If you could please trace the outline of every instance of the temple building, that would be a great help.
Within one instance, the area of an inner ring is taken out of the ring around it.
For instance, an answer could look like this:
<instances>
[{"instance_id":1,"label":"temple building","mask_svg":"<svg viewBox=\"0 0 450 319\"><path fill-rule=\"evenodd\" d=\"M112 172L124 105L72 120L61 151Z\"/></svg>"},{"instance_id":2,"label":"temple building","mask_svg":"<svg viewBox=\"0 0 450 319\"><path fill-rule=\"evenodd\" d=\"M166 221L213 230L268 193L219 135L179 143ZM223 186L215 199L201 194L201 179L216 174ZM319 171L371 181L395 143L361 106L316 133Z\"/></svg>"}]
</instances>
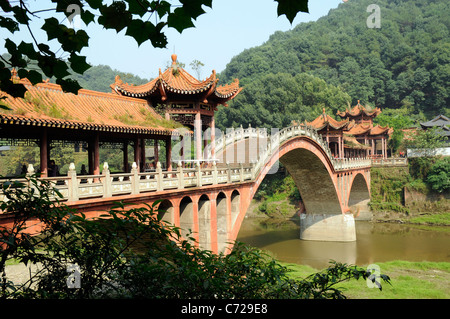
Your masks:
<instances>
[{"instance_id":1,"label":"temple building","mask_svg":"<svg viewBox=\"0 0 450 319\"><path fill-rule=\"evenodd\" d=\"M332 153L335 158L353 158L358 157L381 158L387 158L388 154L387 143L394 129L387 126L373 125L373 119L382 112L379 108L369 109L361 105L359 101L357 105L342 112L338 111L337 114L342 120L336 120L325 112L325 108L321 115L311 122L305 123L315 128L321 134L328 144Z\"/></svg>"},{"instance_id":2,"label":"temple building","mask_svg":"<svg viewBox=\"0 0 450 319\"><path fill-rule=\"evenodd\" d=\"M173 120L193 130L195 137L196 160L204 160L202 156L202 147L205 147L208 139L214 146L215 134L215 128L214 113L217 109L218 104L227 106L226 102L232 99L242 90L237 79L229 85L217 86L218 79L214 70L210 76L202 81L198 80L183 69L179 64L177 60L177 55L172 54L172 65L162 73L160 68L158 77L145 84L136 86L128 83L123 83L119 76L116 77L115 82L111 86L112 92L118 95L138 98L147 101L150 106L162 113L167 120ZM211 154L214 158L214 149Z\"/></svg>"},{"instance_id":3,"label":"temple building","mask_svg":"<svg viewBox=\"0 0 450 319\"><path fill-rule=\"evenodd\" d=\"M178 66L176 55L172 55L173 64L165 72L160 72L159 76L146 84L138 86L123 83L118 76L111 86L113 93L107 93L81 89L77 95L63 92L60 86L46 81L33 85L26 79L19 79L14 69L12 73L14 82L23 84L27 90L23 98L16 98L0 91L0 133L0 154L17 146L25 146L38 149L38 158L34 163L41 177L53 176L50 167L52 150L60 148L72 148L75 153L81 150L87 154L88 161L81 173L99 175L101 170L100 153L101 149L112 149L116 156L121 154L121 162L115 171L130 172L132 162L136 162L138 170L142 172L154 168L159 161L166 170L172 170L172 138L182 139L192 135L192 128L196 135L197 159L202 161L202 132L209 127L211 131L209 139L213 142L215 134L214 113L220 103L224 105L241 91L238 80L229 85L217 86L218 80L214 71L210 77L200 82ZM70 163L55 163L59 165L67 165ZM161 153L161 144L165 150ZM160 153L166 158L159 158Z\"/></svg>"}]
</instances>

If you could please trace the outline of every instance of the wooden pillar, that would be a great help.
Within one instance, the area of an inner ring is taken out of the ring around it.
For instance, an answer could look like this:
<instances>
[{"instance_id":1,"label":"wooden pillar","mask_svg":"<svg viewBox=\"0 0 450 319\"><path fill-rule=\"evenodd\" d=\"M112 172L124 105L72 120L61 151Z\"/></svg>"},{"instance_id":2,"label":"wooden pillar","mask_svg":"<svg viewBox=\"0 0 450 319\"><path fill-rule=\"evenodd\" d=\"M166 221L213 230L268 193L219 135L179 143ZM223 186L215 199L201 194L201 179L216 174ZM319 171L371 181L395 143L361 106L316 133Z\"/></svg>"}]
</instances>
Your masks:
<instances>
[{"instance_id":1,"label":"wooden pillar","mask_svg":"<svg viewBox=\"0 0 450 319\"><path fill-rule=\"evenodd\" d=\"M100 173L99 153L99 135L97 132L94 137L93 144L93 174L95 175L99 175Z\"/></svg>"},{"instance_id":2,"label":"wooden pillar","mask_svg":"<svg viewBox=\"0 0 450 319\"><path fill-rule=\"evenodd\" d=\"M137 166L138 172L142 172L140 165L141 155L140 138L135 138L134 145L134 162L135 162Z\"/></svg>"},{"instance_id":3,"label":"wooden pillar","mask_svg":"<svg viewBox=\"0 0 450 319\"><path fill-rule=\"evenodd\" d=\"M48 177L48 154L49 150L48 143L48 137L47 130L45 127L44 129L41 136L40 143L40 162L41 178Z\"/></svg>"},{"instance_id":4,"label":"wooden pillar","mask_svg":"<svg viewBox=\"0 0 450 319\"><path fill-rule=\"evenodd\" d=\"M170 136L166 139L165 143L166 151L166 163L167 171L171 171L172 169L172 154L171 156L172 151L171 138Z\"/></svg>"},{"instance_id":5,"label":"wooden pillar","mask_svg":"<svg viewBox=\"0 0 450 319\"><path fill-rule=\"evenodd\" d=\"M197 112L195 116L194 127L195 137L196 143L195 141L196 153L196 159L201 161L202 157L202 137L201 139L202 133L202 129L201 116L200 112Z\"/></svg>"},{"instance_id":6,"label":"wooden pillar","mask_svg":"<svg viewBox=\"0 0 450 319\"><path fill-rule=\"evenodd\" d=\"M156 168L157 163L159 160L159 148L158 141L156 138L154 141L154 167Z\"/></svg>"},{"instance_id":7,"label":"wooden pillar","mask_svg":"<svg viewBox=\"0 0 450 319\"><path fill-rule=\"evenodd\" d=\"M141 140L141 149L140 153L141 157L141 162L142 170L140 171L144 172L145 170L146 161L145 158L146 157L145 150L145 140L143 137Z\"/></svg>"},{"instance_id":8,"label":"wooden pillar","mask_svg":"<svg viewBox=\"0 0 450 319\"><path fill-rule=\"evenodd\" d=\"M210 127L211 133L211 158L214 159L215 159L215 121L214 116L213 114L211 121Z\"/></svg>"},{"instance_id":9,"label":"wooden pillar","mask_svg":"<svg viewBox=\"0 0 450 319\"><path fill-rule=\"evenodd\" d=\"M128 162L128 141L127 141L123 143L123 166L124 172L128 172L129 171Z\"/></svg>"}]
</instances>

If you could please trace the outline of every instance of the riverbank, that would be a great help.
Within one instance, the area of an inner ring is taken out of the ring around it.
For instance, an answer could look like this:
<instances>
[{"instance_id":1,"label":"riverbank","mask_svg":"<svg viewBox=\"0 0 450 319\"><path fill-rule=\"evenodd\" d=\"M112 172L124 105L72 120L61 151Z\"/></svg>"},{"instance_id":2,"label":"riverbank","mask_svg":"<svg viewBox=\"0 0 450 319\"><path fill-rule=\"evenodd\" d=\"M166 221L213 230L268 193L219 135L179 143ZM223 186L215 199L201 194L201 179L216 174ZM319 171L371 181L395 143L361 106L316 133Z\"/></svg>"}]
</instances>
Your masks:
<instances>
[{"instance_id":1,"label":"riverbank","mask_svg":"<svg viewBox=\"0 0 450 319\"><path fill-rule=\"evenodd\" d=\"M369 288L365 282L361 280L353 280L338 285L336 288L343 288L346 296L350 299L450 299L450 262L421 262L397 261L374 263L380 267L380 273L388 275L391 279L391 285L384 283L382 291L375 288ZM293 278L304 278L321 270L308 266L282 262L280 263L291 270L289 276ZM364 265L363 268L368 265Z\"/></svg>"}]
</instances>

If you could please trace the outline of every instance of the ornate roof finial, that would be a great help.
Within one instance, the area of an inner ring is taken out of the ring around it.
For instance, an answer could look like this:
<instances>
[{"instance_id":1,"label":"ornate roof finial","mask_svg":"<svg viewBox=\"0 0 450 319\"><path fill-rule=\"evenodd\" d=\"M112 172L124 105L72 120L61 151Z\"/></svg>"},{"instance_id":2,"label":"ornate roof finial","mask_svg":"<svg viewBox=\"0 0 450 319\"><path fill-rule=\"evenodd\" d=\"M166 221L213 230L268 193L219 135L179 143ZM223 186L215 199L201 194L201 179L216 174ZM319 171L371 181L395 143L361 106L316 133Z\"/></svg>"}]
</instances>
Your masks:
<instances>
[{"instance_id":1,"label":"ornate roof finial","mask_svg":"<svg viewBox=\"0 0 450 319\"><path fill-rule=\"evenodd\" d=\"M176 64L177 62L177 56L175 53L171 55L172 60L172 64Z\"/></svg>"}]
</instances>

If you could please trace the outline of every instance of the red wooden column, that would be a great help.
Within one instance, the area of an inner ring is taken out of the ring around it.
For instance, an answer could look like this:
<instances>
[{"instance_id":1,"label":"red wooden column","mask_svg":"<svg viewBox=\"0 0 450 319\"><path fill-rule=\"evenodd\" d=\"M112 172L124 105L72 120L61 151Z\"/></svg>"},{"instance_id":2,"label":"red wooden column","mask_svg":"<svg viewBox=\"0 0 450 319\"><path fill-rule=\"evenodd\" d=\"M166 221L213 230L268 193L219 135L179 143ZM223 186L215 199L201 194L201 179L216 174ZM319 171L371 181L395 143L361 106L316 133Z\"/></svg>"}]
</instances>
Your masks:
<instances>
[{"instance_id":1,"label":"red wooden column","mask_svg":"<svg viewBox=\"0 0 450 319\"><path fill-rule=\"evenodd\" d=\"M170 136L166 139L165 143L166 151L166 163L167 171L171 171L172 169L172 151L171 138Z\"/></svg>"},{"instance_id":2,"label":"red wooden column","mask_svg":"<svg viewBox=\"0 0 450 319\"><path fill-rule=\"evenodd\" d=\"M48 143L48 137L47 130L45 127L44 129L41 136L40 143L40 164L41 178L48 177L48 154L49 150Z\"/></svg>"},{"instance_id":3,"label":"red wooden column","mask_svg":"<svg viewBox=\"0 0 450 319\"><path fill-rule=\"evenodd\" d=\"M202 137L202 132L201 115L199 111L198 111L195 116L194 126L196 149L196 159L198 160L202 159L202 140L201 135Z\"/></svg>"},{"instance_id":4,"label":"red wooden column","mask_svg":"<svg viewBox=\"0 0 450 319\"><path fill-rule=\"evenodd\" d=\"M123 164L124 170L125 172L129 172L128 161L128 143L127 141L123 143Z\"/></svg>"},{"instance_id":5,"label":"red wooden column","mask_svg":"<svg viewBox=\"0 0 450 319\"><path fill-rule=\"evenodd\" d=\"M211 119L210 129L211 131L211 158L214 159L215 159L215 123L214 114Z\"/></svg>"},{"instance_id":6,"label":"red wooden column","mask_svg":"<svg viewBox=\"0 0 450 319\"><path fill-rule=\"evenodd\" d=\"M99 175L100 173L100 166L99 159L100 161L99 154L99 135L97 132L94 137L93 144L93 174L95 175Z\"/></svg>"},{"instance_id":7,"label":"red wooden column","mask_svg":"<svg viewBox=\"0 0 450 319\"><path fill-rule=\"evenodd\" d=\"M143 138L139 140L141 140L141 150L140 154L141 156L141 160L142 172L144 172L146 167L146 162L145 145L145 139Z\"/></svg>"},{"instance_id":8,"label":"red wooden column","mask_svg":"<svg viewBox=\"0 0 450 319\"><path fill-rule=\"evenodd\" d=\"M134 162L135 162L137 166L138 172L141 172L141 166L140 168L141 158L141 153L140 140L142 140L138 137L136 137L134 143Z\"/></svg>"}]
</instances>

